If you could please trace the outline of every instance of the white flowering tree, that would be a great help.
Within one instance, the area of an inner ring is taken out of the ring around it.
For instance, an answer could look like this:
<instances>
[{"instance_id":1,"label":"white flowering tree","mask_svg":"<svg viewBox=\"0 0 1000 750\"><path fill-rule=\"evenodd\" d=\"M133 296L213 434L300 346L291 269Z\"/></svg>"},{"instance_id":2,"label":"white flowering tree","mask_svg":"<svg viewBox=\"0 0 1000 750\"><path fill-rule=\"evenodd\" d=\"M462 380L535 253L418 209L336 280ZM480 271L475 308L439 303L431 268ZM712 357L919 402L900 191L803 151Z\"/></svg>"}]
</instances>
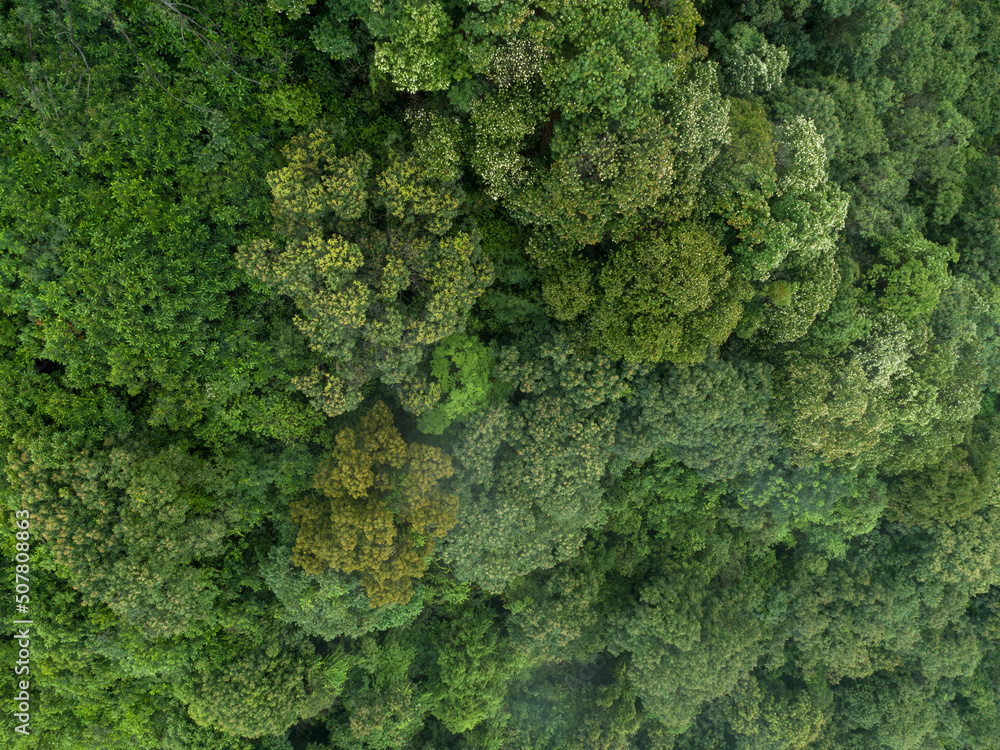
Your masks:
<instances>
[{"instance_id":1,"label":"white flowering tree","mask_svg":"<svg viewBox=\"0 0 1000 750\"><path fill-rule=\"evenodd\" d=\"M771 45L759 30L744 23L738 23L731 27L725 35L717 30L711 40L719 56L722 66L723 85L726 92L739 97L746 98L771 90L780 84L789 63L789 54L784 48Z\"/></svg>"}]
</instances>

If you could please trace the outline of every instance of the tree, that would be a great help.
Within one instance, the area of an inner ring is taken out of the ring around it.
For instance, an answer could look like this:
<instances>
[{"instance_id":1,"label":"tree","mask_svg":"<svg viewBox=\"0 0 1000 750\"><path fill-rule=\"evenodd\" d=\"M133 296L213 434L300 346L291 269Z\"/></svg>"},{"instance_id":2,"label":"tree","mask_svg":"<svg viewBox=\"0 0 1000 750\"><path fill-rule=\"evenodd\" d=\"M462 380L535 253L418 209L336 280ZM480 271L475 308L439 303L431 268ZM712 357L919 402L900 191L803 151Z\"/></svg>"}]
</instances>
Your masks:
<instances>
[{"instance_id":1,"label":"tree","mask_svg":"<svg viewBox=\"0 0 1000 750\"><path fill-rule=\"evenodd\" d=\"M255 488L230 487L225 460L208 461L193 455L184 444L106 448L90 444L77 433L65 432L19 440L9 455L11 477L38 517L36 530L55 550L45 565L74 583L89 606L104 604L123 621L139 627L151 641L210 628L219 617L224 602L237 596L239 584L226 593L227 572L220 562L227 536L246 533L261 520L260 496L268 491L268 481L244 476L244 484L261 483Z\"/></svg>"},{"instance_id":2,"label":"tree","mask_svg":"<svg viewBox=\"0 0 1000 750\"><path fill-rule=\"evenodd\" d=\"M828 557L843 557L855 537L872 532L890 501L884 484L871 472L851 472L820 463L805 467L794 466L788 460L788 454L776 456L773 466L737 477L728 487L734 502L726 503L721 512L728 522L751 531L765 545L783 544L818 550Z\"/></svg>"},{"instance_id":3,"label":"tree","mask_svg":"<svg viewBox=\"0 0 1000 750\"><path fill-rule=\"evenodd\" d=\"M761 92L767 92L780 84L789 62L789 54L785 49L771 45L760 31L744 23L732 25L726 37L717 31L712 38L713 45L720 56L725 85L733 95L746 98Z\"/></svg>"},{"instance_id":4,"label":"tree","mask_svg":"<svg viewBox=\"0 0 1000 750\"><path fill-rule=\"evenodd\" d=\"M319 129L295 137L284 150L289 165L268 175L274 197L275 235L281 240L259 239L242 248L236 259L248 273L296 301L300 314L294 319L321 363L294 381L316 407L333 416L355 409L361 402L361 387L376 376L401 390L406 406L417 413L427 408L426 395L406 388L426 347L461 329L470 306L492 279L492 268L480 252L478 232L474 225L463 231L450 231L462 195L449 172L443 173L431 150L421 156L390 153L386 168L374 181L368 177L374 160L361 149L350 156L337 156L336 133ZM384 211L382 227L372 233L367 216L373 210Z\"/></svg>"},{"instance_id":5,"label":"tree","mask_svg":"<svg viewBox=\"0 0 1000 750\"><path fill-rule=\"evenodd\" d=\"M453 733L460 734L468 731L483 721L496 715L504 703L508 681L519 667L519 661L512 654L507 640L499 635L496 620L488 610L480 604L473 607L465 606L452 616L435 623L436 627L423 633L427 643L437 644L436 656L428 675L432 686L431 693L435 702L431 712Z\"/></svg>"},{"instance_id":6,"label":"tree","mask_svg":"<svg viewBox=\"0 0 1000 750\"><path fill-rule=\"evenodd\" d=\"M710 170L712 209L722 216L729 228L735 270L758 283L757 293L739 330L742 338L756 332L763 341L788 342L802 338L818 315L831 306L840 279L835 242L847 213L847 196L829 181L823 137L818 134L813 123L800 116L772 127L761 105L733 99L729 117L733 139Z\"/></svg>"},{"instance_id":7,"label":"tree","mask_svg":"<svg viewBox=\"0 0 1000 750\"><path fill-rule=\"evenodd\" d=\"M909 661L917 664L930 682L966 669L973 654L963 646L959 654L950 653L945 641L955 638L971 598L988 590L996 577L988 566L997 549L994 530L990 527L997 509L987 508L951 526L941 525L925 530L886 521L850 549L846 558L816 569L804 556L799 564L802 573L789 579L788 602L795 602L785 626L800 648L798 662L804 672L825 673L832 685L841 680L862 680L881 670L890 671Z\"/></svg>"},{"instance_id":8,"label":"tree","mask_svg":"<svg viewBox=\"0 0 1000 750\"><path fill-rule=\"evenodd\" d=\"M505 716L506 741L503 747L532 747L546 750L598 748L621 750L632 747L639 722L635 688L624 677L622 668L604 659L602 667L568 665L538 670L525 676L511 693L509 700L509 714ZM583 679L577 676L578 672L591 677Z\"/></svg>"},{"instance_id":9,"label":"tree","mask_svg":"<svg viewBox=\"0 0 1000 750\"><path fill-rule=\"evenodd\" d=\"M708 347L721 345L731 334L742 314L742 302L750 297L749 287L741 277L728 271L728 261L719 242L705 227L692 223L676 224L669 232L656 233L625 245L615 253L600 275L603 296L591 322L592 337L612 355L635 361L660 362L666 360L678 364L690 364L704 360Z\"/></svg>"},{"instance_id":10,"label":"tree","mask_svg":"<svg viewBox=\"0 0 1000 750\"><path fill-rule=\"evenodd\" d=\"M937 305L942 291L952 284L952 278L948 271L948 261L956 262L959 258L954 242L949 246L941 246L927 240L918 233L912 231L895 234L883 240L876 263L869 268L864 277L864 282L872 299L869 304L880 312L891 314L905 322L917 317L928 318Z\"/></svg>"},{"instance_id":11,"label":"tree","mask_svg":"<svg viewBox=\"0 0 1000 750\"><path fill-rule=\"evenodd\" d=\"M468 65L459 53L459 43L452 29L452 23L441 3L419 3L403 0L381 11L374 8L368 18L368 26L376 38L374 64L379 71L390 76L398 89L413 92L424 90L431 91L445 89L456 79L464 77Z\"/></svg>"},{"instance_id":12,"label":"tree","mask_svg":"<svg viewBox=\"0 0 1000 750\"><path fill-rule=\"evenodd\" d=\"M769 200L778 192L772 126L762 105L738 98L728 98L729 141L722 148L718 158L708 167L705 178L711 210L721 216L730 229L732 251L738 269L751 280L763 280L783 261L788 249L788 238L781 234L782 227L771 220Z\"/></svg>"},{"instance_id":13,"label":"tree","mask_svg":"<svg viewBox=\"0 0 1000 750\"><path fill-rule=\"evenodd\" d=\"M754 473L766 466L768 458L778 447L771 407L774 390L771 367L764 364L711 357L703 363L689 367L662 365L636 378L624 417L621 422L619 443L628 450L628 459L643 462L660 449L668 449L672 456L710 481L727 480L741 473Z\"/></svg>"},{"instance_id":14,"label":"tree","mask_svg":"<svg viewBox=\"0 0 1000 750\"><path fill-rule=\"evenodd\" d=\"M892 672L879 673L864 681L837 690L833 717L826 734L836 746L848 748L903 748L918 747L922 744L940 742L949 735L950 713L949 706L953 692L947 681L930 680L903 668Z\"/></svg>"},{"instance_id":15,"label":"tree","mask_svg":"<svg viewBox=\"0 0 1000 750\"><path fill-rule=\"evenodd\" d=\"M495 20L468 18L468 31L487 45L479 70L513 93L481 105L498 112L482 118L476 137L484 143L474 164L505 166L482 173L516 176L522 160L515 154L526 137L539 134L552 156L550 164L536 163L519 179L504 178L503 187L508 209L528 223L551 227L560 239L575 245L598 242L605 224L617 214L628 216L642 206L651 204L669 185L671 131L654 107L658 96L673 86L673 65L659 57L654 27L638 12L620 0L599 0L592 9L562 1L548 4L545 16L528 11L530 4L523 4L524 17L509 24L499 22L504 14L517 19L515 8L498 14ZM501 144L496 138L506 139L506 148L493 149L490 142Z\"/></svg>"},{"instance_id":16,"label":"tree","mask_svg":"<svg viewBox=\"0 0 1000 750\"><path fill-rule=\"evenodd\" d=\"M430 696L418 688L410 678L417 647L396 632L379 639L367 637L361 640L355 659L359 669L355 669L348 683L343 706L329 717L327 724L330 741L350 750L387 750L391 748L404 748L420 730L426 712L432 703Z\"/></svg>"},{"instance_id":17,"label":"tree","mask_svg":"<svg viewBox=\"0 0 1000 750\"><path fill-rule=\"evenodd\" d=\"M513 583L504 594L509 613L505 622L509 635L508 646L522 663L521 672L537 666L591 662L605 646L605 634L602 626L608 613L615 609L606 603L611 584L606 579L607 568L612 567L608 555L598 554L589 539L583 555L562 562L550 570L537 571Z\"/></svg>"},{"instance_id":18,"label":"tree","mask_svg":"<svg viewBox=\"0 0 1000 750\"><path fill-rule=\"evenodd\" d=\"M475 582L486 591L499 592L512 580L533 570L550 568L559 561L577 555L587 529L601 522L602 479L609 459L604 449L615 439L616 418L634 368L611 361L603 355L589 356L582 342L559 330L545 334L527 333L518 347L504 347L498 354L498 377L523 393L517 406L499 405L473 414L457 435L453 451L457 466L453 487L460 498L460 519L442 547L442 558L453 566L458 579Z\"/></svg>"},{"instance_id":19,"label":"tree","mask_svg":"<svg viewBox=\"0 0 1000 750\"><path fill-rule=\"evenodd\" d=\"M4 17L5 51L1 64L5 81L3 157L4 206L0 220L5 235L3 309L29 314L29 331L41 341L47 359L62 365L68 384L83 390L107 385L121 387L134 396L144 391L170 396L191 391L193 382L219 367L215 339L227 330L228 295L238 284L229 252L238 226L259 226L267 211L262 170L269 161L269 135L250 83L265 88L286 66L273 19L259 18L253 40L227 9L214 8L194 27L184 9L166 2L120 10L68 0L53 15L18 1Z\"/></svg>"},{"instance_id":20,"label":"tree","mask_svg":"<svg viewBox=\"0 0 1000 750\"><path fill-rule=\"evenodd\" d=\"M995 411L985 415L981 413L974 418L961 444L957 445L939 462L926 466L918 472L907 472L898 476L893 483L893 495L891 509L909 521L925 526L936 523L951 523L969 516L983 506L994 495L996 479L994 436ZM992 408L992 398L983 399Z\"/></svg>"},{"instance_id":21,"label":"tree","mask_svg":"<svg viewBox=\"0 0 1000 750\"><path fill-rule=\"evenodd\" d=\"M380 400L358 421L357 430L345 428L337 434L335 451L319 466L313 485L322 495L292 502L292 520L300 526L291 560L310 574L319 574L331 567L345 573L359 571L372 608L389 603L407 603L412 595L411 579L420 577L434 546L434 538L444 537L456 521L457 497L438 488L439 481L452 475L451 458L437 447L405 443L393 424L392 414Z\"/></svg>"},{"instance_id":22,"label":"tree","mask_svg":"<svg viewBox=\"0 0 1000 750\"><path fill-rule=\"evenodd\" d=\"M289 528L288 540L285 545L272 547L261 570L262 577L282 606L275 615L280 619L299 628L303 633L330 641L340 637L355 639L373 631L407 627L418 617L425 605L423 596L416 595L406 604L390 603L373 608L361 582L354 577L334 569L311 575L292 563L292 545L297 532L295 525L290 520L285 523Z\"/></svg>"},{"instance_id":23,"label":"tree","mask_svg":"<svg viewBox=\"0 0 1000 750\"><path fill-rule=\"evenodd\" d=\"M634 225L641 211L672 191L677 132L670 120L680 121L686 136L692 123L660 110L660 98L675 87L677 74L685 67L668 59L686 53L694 23L689 12L669 54L659 49L655 29L668 23L657 11L641 13L619 0L602 0L591 10L566 2L548 3L544 16L534 13L526 3L519 12L509 6L494 17L466 16L467 33L481 45L475 65L491 87L471 105L475 144L470 163L485 182L488 196L501 200L512 216L537 230L531 254L545 274L546 298L558 318L566 320L585 310L584 298L568 307L558 299L572 294L573 285L587 283L576 261L621 224Z\"/></svg>"},{"instance_id":24,"label":"tree","mask_svg":"<svg viewBox=\"0 0 1000 750\"><path fill-rule=\"evenodd\" d=\"M731 696L731 704L725 708L732 731L740 745L752 750L768 750L782 748L790 750L806 750L822 736L824 727L829 721L829 705L832 701L832 692L824 685L810 685L804 689L801 683L790 688L780 676L763 681L751 676L738 684Z\"/></svg>"},{"instance_id":25,"label":"tree","mask_svg":"<svg viewBox=\"0 0 1000 750\"><path fill-rule=\"evenodd\" d=\"M766 556L753 561L728 538L724 541L714 540L694 558L700 562L692 566L664 555L650 572L630 610L622 611L613 621L610 651L615 654L630 652L625 675L636 688L648 715L662 723L671 733L678 734L688 729L706 704L728 693L751 672L762 657L773 626L751 614L764 604L767 581L774 562Z\"/></svg>"},{"instance_id":26,"label":"tree","mask_svg":"<svg viewBox=\"0 0 1000 750\"><path fill-rule=\"evenodd\" d=\"M780 386L780 401L775 413L780 425L790 433L794 447L794 461L805 465L818 455L829 462L868 453L879 443L880 436L890 428L886 407L876 395L858 360L838 361L807 359L791 355L782 371L783 381Z\"/></svg>"},{"instance_id":27,"label":"tree","mask_svg":"<svg viewBox=\"0 0 1000 750\"><path fill-rule=\"evenodd\" d=\"M31 625L31 750L442 750L917 750L997 750L1000 666L1000 522L993 455L1000 376L1000 159L1000 9L988 0L624 0L275 0L235 3L212 0L0 0L0 453L0 505L31 517L0 525L0 549L31 582L2 577L0 596L23 597ZM19 640L3 638L0 656L18 662Z\"/></svg>"},{"instance_id":28,"label":"tree","mask_svg":"<svg viewBox=\"0 0 1000 750\"><path fill-rule=\"evenodd\" d=\"M667 95L668 115L677 131L677 141L674 165L674 189L662 198L654 210L654 215L668 222L690 216L707 191L702 179L707 169L719 155L720 149L731 141L729 101L720 94L718 86L718 65L709 61L691 65L681 78L681 84Z\"/></svg>"},{"instance_id":29,"label":"tree","mask_svg":"<svg viewBox=\"0 0 1000 750\"><path fill-rule=\"evenodd\" d=\"M430 364L430 374L441 393L441 401L418 419L417 426L423 433L440 435L454 422L464 419L486 404L488 399L497 397L496 391L490 382L493 360L487 349L477 340L465 334L455 334L440 343L433 351Z\"/></svg>"},{"instance_id":30,"label":"tree","mask_svg":"<svg viewBox=\"0 0 1000 750\"><path fill-rule=\"evenodd\" d=\"M177 685L178 696L187 703L191 718L198 724L213 727L229 735L252 737L281 734L302 718L310 718L332 705L346 676L346 670L336 657L327 656L325 662L317 657L311 643L299 634L280 625L261 637L243 633L243 638L225 637L217 640L198 662L189 680Z\"/></svg>"}]
</instances>

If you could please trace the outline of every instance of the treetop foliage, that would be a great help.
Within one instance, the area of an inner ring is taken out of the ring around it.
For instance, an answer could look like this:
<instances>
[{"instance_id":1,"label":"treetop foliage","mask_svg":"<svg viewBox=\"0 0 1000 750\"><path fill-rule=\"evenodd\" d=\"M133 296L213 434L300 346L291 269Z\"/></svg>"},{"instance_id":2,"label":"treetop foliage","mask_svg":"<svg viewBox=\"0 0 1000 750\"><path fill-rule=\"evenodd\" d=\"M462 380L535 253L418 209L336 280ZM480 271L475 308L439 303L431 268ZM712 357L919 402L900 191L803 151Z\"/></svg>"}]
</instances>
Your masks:
<instances>
[{"instance_id":1,"label":"treetop foliage","mask_svg":"<svg viewBox=\"0 0 1000 750\"><path fill-rule=\"evenodd\" d=\"M1000 730L1000 503L996 465L1000 374L1000 7L991 0L426 0L0 0L0 493L10 521L0 526L0 547L20 576L0 576L0 590L32 624L29 673L7 678L30 680L31 727L18 746L40 750L593 750L995 750ZM15 665L21 646L7 637L0 650ZM0 723L13 736L19 720L7 712Z\"/></svg>"}]
</instances>

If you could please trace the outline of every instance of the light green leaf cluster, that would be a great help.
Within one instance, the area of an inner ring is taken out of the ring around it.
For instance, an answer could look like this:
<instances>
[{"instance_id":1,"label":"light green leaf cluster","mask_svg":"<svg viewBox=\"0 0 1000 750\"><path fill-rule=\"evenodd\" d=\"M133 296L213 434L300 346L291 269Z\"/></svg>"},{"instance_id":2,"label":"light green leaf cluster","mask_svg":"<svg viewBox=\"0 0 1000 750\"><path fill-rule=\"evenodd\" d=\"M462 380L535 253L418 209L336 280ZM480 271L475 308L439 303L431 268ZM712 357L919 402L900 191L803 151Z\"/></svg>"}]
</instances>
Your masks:
<instances>
[{"instance_id":1,"label":"light green leaf cluster","mask_svg":"<svg viewBox=\"0 0 1000 750\"><path fill-rule=\"evenodd\" d=\"M486 404L491 391L490 377L493 369L493 360L487 349L478 340L460 332L449 337L436 346L431 357L431 375L435 380L443 400L417 420L417 426L422 432L440 435L454 422L465 418Z\"/></svg>"}]
</instances>

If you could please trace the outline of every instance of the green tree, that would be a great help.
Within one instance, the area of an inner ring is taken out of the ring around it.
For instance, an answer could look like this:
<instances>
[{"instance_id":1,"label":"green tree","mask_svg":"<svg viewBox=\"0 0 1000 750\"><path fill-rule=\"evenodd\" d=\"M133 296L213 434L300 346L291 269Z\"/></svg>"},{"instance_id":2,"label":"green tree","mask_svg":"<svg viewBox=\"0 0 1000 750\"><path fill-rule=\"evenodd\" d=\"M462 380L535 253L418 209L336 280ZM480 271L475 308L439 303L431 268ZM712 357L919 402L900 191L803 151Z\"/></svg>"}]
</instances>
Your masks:
<instances>
[{"instance_id":1,"label":"green tree","mask_svg":"<svg viewBox=\"0 0 1000 750\"><path fill-rule=\"evenodd\" d=\"M211 462L191 454L182 443L171 446L111 449L90 445L75 432L19 440L8 456L11 479L37 517L36 531L54 550L44 564L76 585L88 605L105 604L123 621L139 627L152 640L208 627L217 620L224 602L236 596L239 586L223 595L227 574L222 560L224 540L230 535L245 533L259 522L262 511L259 493L267 492L268 481L253 490L230 487L224 461Z\"/></svg>"},{"instance_id":2,"label":"green tree","mask_svg":"<svg viewBox=\"0 0 1000 750\"><path fill-rule=\"evenodd\" d=\"M727 480L741 473L753 473L765 467L769 456L778 449L771 407L774 390L771 367L765 364L712 357L701 364L689 367L660 366L635 379L632 394L620 427L620 443L630 460L644 461L657 451L667 448L672 456L710 481Z\"/></svg>"},{"instance_id":3,"label":"green tree","mask_svg":"<svg viewBox=\"0 0 1000 750\"><path fill-rule=\"evenodd\" d=\"M448 537L441 553L461 580L474 581L485 590L500 592L509 581L534 570L547 568L577 554L587 529L601 522L602 481L609 458L605 450L614 438L621 398L625 395L632 368L612 362L602 355L588 356L585 348L563 331L541 335L527 334L519 347L506 347L498 353L498 376L523 394L517 406L502 405L482 410L469 418L457 436L453 454L456 462L455 491L460 497L459 521Z\"/></svg>"},{"instance_id":4,"label":"green tree","mask_svg":"<svg viewBox=\"0 0 1000 750\"><path fill-rule=\"evenodd\" d=\"M789 580L788 602L796 604L783 627L789 628L799 647L798 663L805 672L820 670L834 684L843 679L862 680L881 670L892 670L907 661L915 662L932 683L940 676L955 676L974 654L952 654L946 644L961 624L972 597L989 590L995 576L988 565L997 548L991 523L997 509L991 507L949 526L941 524L926 530L887 521L852 548L845 559L818 569L804 557L797 566L803 572Z\"/></svg>"},{"instance_id":5,"label":"green tree","mask_svg":"<svg viewBox=\"0 0 1000 750\"><path fill-rule=\"evenodd\" d=\"M843 557L853 539L874 529L890 501L885 486L872 472L856 473L819 463L806 467L790 465L786 454L777 457L770 469L765 468L738 478L729 485L733 501L720 512L729 522L753 532L766 545L784 544L820 550L829 557Z\"/></svg>"},{"instance_id":6,"label":"green tree","mask_svg":"<svg viewBox=\"0 0 1000 750\"><path fill-rule=\"evenodd\" d=\"M291 562L292 548L298 528L288 520L289 538L285 545L272 547L261 569L261 576L282 606L276 614L279 619L297 627L304 633L331 641L338 637L359 638L370 632L406 627L412 624L424 607L424 596L416 595L406 604L390 603L376 608L372 607L362 584L356 578L333 569L316 574L308 574Z\"/></svg>"},{"instance_id":7,"label":"green tree","mask_svg":"<svg viewBox=\"0 0 1000 750\"><path fill-rule=\"evenodd\" d=\"M354 670L347 684L342 708L331 715L327 721L330 741L350 750L387 750L391 748L404 748L420 730L425 714L432 703L430 696L416 686L410 677L417 646L394 633L377 640L369 636L361 640L355 659L359 668Z\"/></svg>"},{"instance_id":8,"label":"green tree","mask_svg":"<svg viewBox=\"0 0 1000 750\"><path fill-rule=\"evenodd\" d=\"M948 271L948 261L956 262L959 258L954 246L941 246L927 240L915 232L905 232L892 235L882 242L876 262L866 272L863 281L873 299L872 305L881 313L892 314L904 322L916 317L928 317L937 306L942 291L951 285L952 279Z\"/></svg>"},{"instance_id":9,"label":"green tree","mask_svg":"<svg viewBox=\"0 0 1000 750\"><path fill-rule=\"evenodd\" d=\"M461 734L497 714L504 703L508 680L516 673L519 663L510 650L508 641L499 635L498 624L491 612L481 605L473 607L464 604L460 611L436 623L436 627L422 634L427 643L436 643L436 657L427 677L434 687L430 690L435 702L431 711L452 733Z\"/></svg>"},{"instance_id":10,"label":"green tree","mask_svg":"<svg viewBox=\"0 0 1000 750\"><path fill-rule=\"evenodd\" d=\"M453 335L443 341L434 349L430 363L430 374L441 393L441 401L418 419L417 426L422 432L440 435L454 422L464 419L486 404L491 395L496 398L496 392L490 381L493 365L493 360L487 349L477 340L463 333Z\"/></svg>"},{"instance_id":11,"label":"green tree","mask_svg":"<svg viewBox=\"0 0 1000 750\"><path fill-rule=\"evenodd\" d=\"M620 612L612 625L611 653L630 652L625 675L636 688L648 714L677 735L689 728L706 704L729 693L762 659L772 627L751 614L765 603L766 583L775 562L765 557L753 562L729 535L714 540L694 557L698 565L683 564L683 554L673 561L665 555L651 571L631 609Z\"/></svg>"},{"instance_id":12,"label":"green tree","mask_svg":"<svg viewBox=\"0 0 1000 750\"><path fill-rule=\"evenodd\" d=\"M755 750L785 749L790 750L804 750L811 747L822 735L824 726L829 722L829 705L832 701L832 694L824 685L810 690L797 685L791 689L778 677L763 681L752 676L739 683L731 696L731 707L726 707L732 731L738 738L737 742L744 747Z\"/></svg>"},{"instance_id":13,"label":"green tree","mask_svg":"<svg viewBox=\"0 0 1000 750\"><path fill-rule=\"evenodd\" d=\"M619 248L599 276L603 294L590 325L594 341L599 343L612 355L635 361L660 362L666 360L678 364L689 364L702 361L709 347L721 345L733 331L742 314L742 302L750 297L749 285L739 276L730 274L728 261L718 240L705 228L696 224L680 224L663 233L655 233Z\"/></svg>"},{"instance_id":14,"label":"green tree","mask_svg":"<svg viewBox=\"0 0 1000 750\"><path fill-rule=\"evenodd\" d=\"M302 718L310 718L332 705L347 673L335 663L336 656L327 656L324 661L316 656L311 643L301 635L279 626L262 636L224 637L216 641L198 662L189 678L176 688L179 697L187 703L190 715L196 723L215 728L226 734L249 737L281 734Z\"/></svg>"},{"instance_id":15,"label":"green tree","mask_svg":"<svg viewBox=\"0 0 1000 750\"><path fill-rule=\"evenodd\" d=\"M918 472L909 472L899 475L893 483L891 509L906 519L922 525L938 523L953 523L974 513L993 497L996 484L994 413L976 415L962 443L956 446L937 463L926 466ZM992 398L988 393L986 399L991 402Z\"/></svg>"},{"instance_id":16,"label":"green tree","mask_svg":"<svg viewBox=\"0 0 1000 750\"><path fill-rule=\"evenodd\" d=\"M725 37L719 31L713 35L712 42L720 57L725 85L734 96L748 97L761 92L767 92L780 84L789 62L788 50L771 45L760 31L744 23L739 23L732 26Z\"/></svg>"}]
</instances>

